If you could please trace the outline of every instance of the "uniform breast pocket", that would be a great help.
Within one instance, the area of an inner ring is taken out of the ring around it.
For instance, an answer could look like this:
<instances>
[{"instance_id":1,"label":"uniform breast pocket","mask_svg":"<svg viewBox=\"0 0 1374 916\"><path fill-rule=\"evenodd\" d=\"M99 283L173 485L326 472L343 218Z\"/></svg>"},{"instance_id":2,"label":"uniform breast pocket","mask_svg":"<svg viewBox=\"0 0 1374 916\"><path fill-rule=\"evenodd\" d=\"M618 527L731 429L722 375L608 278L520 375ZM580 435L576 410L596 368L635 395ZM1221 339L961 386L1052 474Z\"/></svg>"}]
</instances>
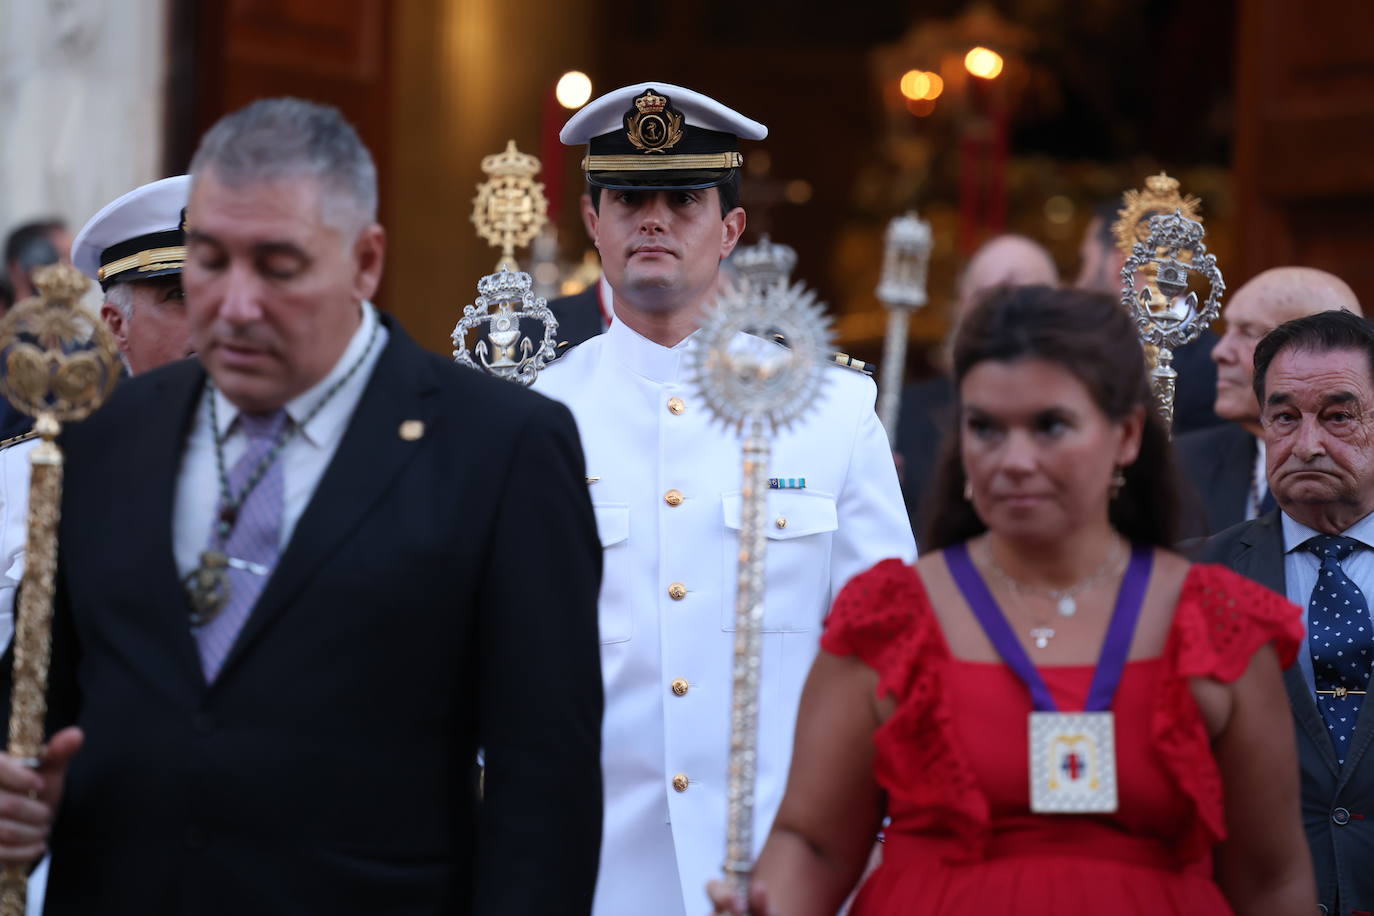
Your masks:
<instances>
[{"instance_id":1,"label":"uniform breast pocket","mask_svg":"<svg viewBox=\"0 0 1374 916\"><path fill-rule=\"evenodd\" d=\"M604 644L628 641L632 635L632 610L628 597L617 590L623 588L624 574L618 567L627 561L626 556L629 533L629 507L625 504L604 504L593 506L600 541L603 548L603 581L599 604L599 620L600 642Z\"/></svg>"},{"instance_id":2,"label":"uniform breast pocket","mask_svg":"<svg viewBox=\"0 0 1374 916\"><path fill-rule=\"evenodd\" d=\"M830 556L833 536L838 527L837 507L833 496L815 491L768 491L768 507L764 521L767 540L766 559L764 630L776 632L809 632L817 629L826 612L829 598ZM729 493L722 497L725 536L723 589L727 600L722 602L722 629L735 630L735 600L738 565L741 498L739 493Z\"/></svg>"}]
</instances>

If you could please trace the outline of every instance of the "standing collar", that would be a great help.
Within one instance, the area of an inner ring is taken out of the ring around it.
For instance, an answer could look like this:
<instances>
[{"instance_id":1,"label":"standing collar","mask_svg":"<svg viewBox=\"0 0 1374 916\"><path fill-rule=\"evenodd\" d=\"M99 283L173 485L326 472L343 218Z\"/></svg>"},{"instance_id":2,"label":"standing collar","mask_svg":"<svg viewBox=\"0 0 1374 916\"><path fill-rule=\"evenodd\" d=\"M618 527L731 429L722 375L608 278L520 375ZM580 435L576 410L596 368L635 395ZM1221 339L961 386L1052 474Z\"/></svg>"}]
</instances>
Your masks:
<instances>
[{"instance_id":1,"label":"standing collar","mask_svg":"<svg viewBox=\"0 0 1374 916\"><path fill-rule=\"evenodd\" d=\"M284 407L292 421L300 424L334 383L346 374L362 356L380 319L375 307L365 300L362 304L362 319L341 356L327 375L313 386L287 403ZM370 373L370 365L361 366L352 378L308 424L300 427L299 437L314 447L334 441L349 417ZM221 440L226 437L240 412L217 386L213 390L219 424L214 434ZM387 333L383 326L377 329L377 337L368 356L368 363L373 365L386 344Z\"/></svg>"},{"instance_id":2,"label":"standing collar","mask_svg":"<svg viewBox=\"0 0 1374 916\"><path fill-rule=\"evenodd\" d=\"M664 347L644 337L632 329L621 320L613 320L605 335L607 349L614 357L633 372L649 380L662 384L673 384L684 381L683 374L687 355L694 346L698 335L694 332L674 347Z\"/></svg>"}]
</instances>

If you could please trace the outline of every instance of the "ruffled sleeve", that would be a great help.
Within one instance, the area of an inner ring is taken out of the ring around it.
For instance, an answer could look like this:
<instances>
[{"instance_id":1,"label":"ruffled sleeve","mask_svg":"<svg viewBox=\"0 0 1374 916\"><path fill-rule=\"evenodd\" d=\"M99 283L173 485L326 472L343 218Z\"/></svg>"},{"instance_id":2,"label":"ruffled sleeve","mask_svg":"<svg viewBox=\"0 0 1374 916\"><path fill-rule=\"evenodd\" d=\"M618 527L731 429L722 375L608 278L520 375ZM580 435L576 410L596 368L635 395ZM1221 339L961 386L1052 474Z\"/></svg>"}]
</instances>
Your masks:
<instances>
[{"instance_id":1,"label":"ruffled sleeve","mask_svg":"<svg viewBox=\"0 0 1374 916\"><path fill-rule=\"evenodd\" d=\"M1303 640L1301 610L1282 596L1219 565L1193 565L1181 592L1165 653L1167 664L1152 722L1152 732L1164 763L1178 785L1192 801L1197 815L1194 831L1184 840L1189 854L1198 856L1226 837L1221 777L1211 750L1211 742L1190 687L1190 679L1204 676L1225 683L1233 682L1246 671L1254 654L1265 645L1273 645L1283 668L1292 663Z\"/></svg>"},{"instance_id":2,"label":"ruffled sleeve","mask_svg":"<svg viewBox=\"0 0 1374 916\"><path fill-rule=\"evenodd\" d=\"M896 700L895 712L875 731L875 776L889 798L889 812L895 819L903 812L940 825L963 838L966 854L976 859L985 845L991 809L953 737L950 709L943 693L949 654L923 585L914 569L895 559L888 559L852 579L837 597L821 640L822 649L835 655L856 656L879 675L877 695Z\"/></svg>"}]
</instances>

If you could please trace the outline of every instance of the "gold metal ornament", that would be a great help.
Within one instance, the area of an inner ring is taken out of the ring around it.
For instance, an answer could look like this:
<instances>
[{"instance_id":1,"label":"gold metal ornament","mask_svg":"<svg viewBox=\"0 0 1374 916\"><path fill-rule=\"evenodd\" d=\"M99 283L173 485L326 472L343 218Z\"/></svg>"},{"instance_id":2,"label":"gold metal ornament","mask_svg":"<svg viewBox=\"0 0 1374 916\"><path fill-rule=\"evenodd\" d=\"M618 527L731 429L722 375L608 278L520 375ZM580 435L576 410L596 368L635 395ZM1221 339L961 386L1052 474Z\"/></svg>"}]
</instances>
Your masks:
<instances>
[{"instance_id":1,"label":"gold metal ornament","mask_svg":"<svg viewBox=\"0 0 1374 916\"><path fill-rule=\"evenodd\" d=\"M14 639L14 667L7 753L21 763L36 767L42 760L51 641L51 631L64 455L55 441L64 423L85 419L106 400L118 379L119 364L115 340L102 320L83 309L78 301L90 283L86 277L68 265L54 265L36 271L34 281L40 295L19 302L0 322L0 391L16 408L35 418L34 430L42 439L32 452L25 568L19 595ZM28 869L22 865L6 865L0 875L0 916L23 916L26 908Z\"/></svg>"},{"instance_id":2,"label":"gold metal ornament","mask_svg":"<svg viewBox=\"0 0 1374 916\"><path fill-rule=\"evenodd\" d=\"M1136 244L1148 241L1150 234L1149 220L1151 216L1162 213L1170 214L1178 211L1186 218L1202 223L1199 198L1181 195L1179 182L1162 171L1158 175L1146 177L1144 189L1126 191L1123 196L1123 205L1112 228L1119 249L1128 256Z\"/></svg>"},{"instance_id":3,"label":"gold metal ornament","mask_svg":"<svg viewBox=\"0 0 1374 916\"><path fill-rule=\"evenodd\" d=\"M683 133L683 116L673 109L668 98L656 93L651 89L647 89L633 100L633 107L625 119L627 138L634 147L645 153L663 153L681 141Z\"/></svg>"},{"instance_id":4,"label":"gold metal ornament","mask_svg":"<svg viewBox=\"0 0 1374 916\"><path fill-rule=\"evenodd\" d=\"M548 202L544 195L544 185L533 180L542 167L539 159L518 150L513 139L502 153L489 155L482 159L481 170L489 176L486 181L478 185L471 220L479 235L491 245L501 249L502 255L495 268L496 273L502 270L519 271L514 256L515 249L529 244L542 230L547 221Z\"/></svg>"}]
</instances>

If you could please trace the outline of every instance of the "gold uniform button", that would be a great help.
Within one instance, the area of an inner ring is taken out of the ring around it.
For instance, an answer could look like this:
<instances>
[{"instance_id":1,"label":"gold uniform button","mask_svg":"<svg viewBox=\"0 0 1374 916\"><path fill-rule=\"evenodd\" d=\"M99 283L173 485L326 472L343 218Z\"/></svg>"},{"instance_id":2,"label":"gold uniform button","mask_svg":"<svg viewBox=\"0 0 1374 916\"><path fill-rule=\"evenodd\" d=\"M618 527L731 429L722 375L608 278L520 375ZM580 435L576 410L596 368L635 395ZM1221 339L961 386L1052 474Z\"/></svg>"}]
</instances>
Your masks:
<instances>
[{"instance_id":1,"label":"gold uniform button","mask_svg":"<svg viewBox=\"0 0 1374 916\"><path fill-rule=\"evenodd\" d=\"M687 791L689 783L689 779L685 773L679 773L673 776L672 781L673 788L680 793Z\"/></svg>"},{"instance_id":2,"label":"gold uniform button","mask_svg":"<svg viewBox=\"0 0 1374 916\"><path fill-rule=\"evenodd\" d=\"M683 678L676 678L671 683L672 692L679 697L684 696L688 693L690 686L687 680Z\"/></svg>"},{"instance_id":3,"label":"gold uniform button","mask_svg":"<svg viewBox=\"0 0 1374 916\"><path fill-rule=\"evenodd\" d=\"M680 506L684 499L683 493L676 489L671 489L664 494L664 500L667 505L671 507Z\"/></svg>"},{"instance_id":4,"label":"gold uniform button","mask_svg":"<svg viewBox=\"0 0 1374 916\"><path fill-rule=\"evenodd\" d=\"M682 582L675 582L670 584L668 591L668 595L674 600L682 600L687 594L687 588Z\"/></svg>"},{"instance_id":5,"label":"gold uniform button","mask_svg":"<svg viewBox=\"0 0 1374 916\"><path fill-rule=\"evenodd\" d=\"M775 524L778 529L785 529L788 523L785 516L779 516L776 520Z\"/></svg>"},{"instance_id":6,"label":"gold uniform button","mask_svg":"<svg viewBox=\"0 0 1374 916\"><path fill-rule=\"evenodd\" d=\"M685 404L684 400L678 397L673 397L668 400L667 405L669 411L674 415L681 415L685 409Z\"/></svg>"}]
</instances>

